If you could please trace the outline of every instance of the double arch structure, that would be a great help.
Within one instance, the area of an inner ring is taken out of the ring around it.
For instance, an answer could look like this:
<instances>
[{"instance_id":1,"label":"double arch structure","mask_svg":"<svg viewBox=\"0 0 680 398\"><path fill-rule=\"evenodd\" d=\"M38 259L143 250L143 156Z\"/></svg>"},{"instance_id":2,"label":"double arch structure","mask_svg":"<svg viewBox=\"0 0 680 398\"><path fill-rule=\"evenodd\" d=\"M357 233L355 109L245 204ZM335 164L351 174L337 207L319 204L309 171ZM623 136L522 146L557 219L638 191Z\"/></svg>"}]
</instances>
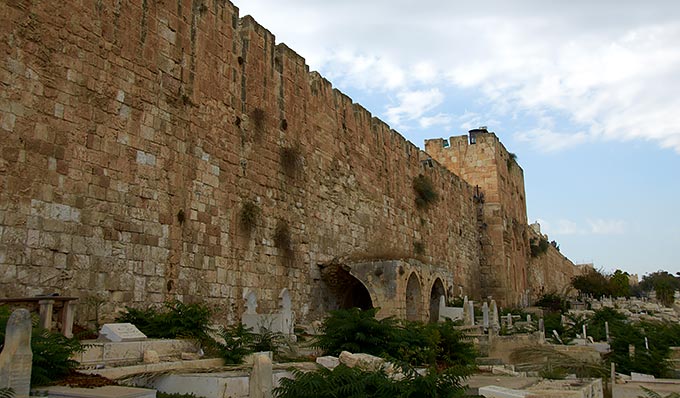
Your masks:
<instances>
[{"instance_id":1,"label":"double arch structure","mask_svg":"<svg viewBox=\"0 0 680 398\"><path fill-rule=\"evenodd\" d=\"M365 262L346 264L341 267L350 275L352 280L343 282L342 278L336 277L341 288L336 290L342 291L345 296L338 299L338 308L348 308L352 306L364 308L368 305L379 308L377 316L381 318L392 316L408 320L436 322L439 318L439 303L441 295L446 297L447 287L453 286L453 276L449 270L444 268L422 263L414 259Z\"/></svg>"}]
</instances>

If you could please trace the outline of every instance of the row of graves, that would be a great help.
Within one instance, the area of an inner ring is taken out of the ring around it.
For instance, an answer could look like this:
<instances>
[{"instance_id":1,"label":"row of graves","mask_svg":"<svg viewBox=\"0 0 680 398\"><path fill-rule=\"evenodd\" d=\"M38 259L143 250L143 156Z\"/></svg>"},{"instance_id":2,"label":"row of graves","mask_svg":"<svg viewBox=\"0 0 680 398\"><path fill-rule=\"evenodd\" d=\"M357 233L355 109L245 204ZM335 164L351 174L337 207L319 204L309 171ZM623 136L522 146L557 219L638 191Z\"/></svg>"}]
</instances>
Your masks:
<instances>
[{"instance_id":1,"label":"row of graves","mask_svg":"<svg viewBox=\"0 0 680 398\"><path fill-rule=\"evenodd\" d=\"M87 348L73 357L80 365L79 372L104 377L119 384L92 389L57 386L30 389L32 351L30 345L32 328L31 313L24 308L13 311L7 326L3 350L0 356L0 388L11 387L17 397L28 397L31 392L51 397L156 397L156 391L194 395L207 398L272 397L274 388L279 385L281 379L294 377L293 370L310 371L323 367L332 369L340 364L374 370L381 369L396 378L400 377L398 369L383 359L366 354L345 352L337 357L322 356L312 348L299 345L297 352L305 356L316 357L314 362L276 363L270 351L251 354L242 365L226 366L221 358L207 358L196 341L177 339L149 339L133 324L106 324L101 327L98 340L83 341ZM439 320L452 319L474 341L482 356L479 360L480 373L468 379L469 392L487 397L559 397L598 398L603 396L602 379L546 381L512 361L510 354L519 347L549 345L546 333L559 343L562 339L556 331L546 331L541 309L526 307L524 316L503 312L492 298L477 304L464 296L461 306L448 306L442 295L439 308ZM247 292L244 298L245 309L240 322L247 327L280 333L286 336L291 345L295 345L295 316L288 291L284 289L279 296L279 309L272 313L259 313L256 292ZM584 326L581 334L569 344L552 344L555 349L576 357L598 360L609 351L608 341L593 341ZM632 301L602 300L598 305L623 307L632 313L637 308L650 314L652 303ZM70 314L53 317L60 321L62 334L72 332L72 325L63 325L73 320L74 300L69 300L66 309ZM650 383L659 382L646 375L616 375L615 381ZM40 317L43 326L52 327L43 320L51 316L44 313L53 309L43 305ZM655 313L665 313L654 306ZM308 326L307 330L311 333L316 329Z\"/></svg>"}]
</instances>

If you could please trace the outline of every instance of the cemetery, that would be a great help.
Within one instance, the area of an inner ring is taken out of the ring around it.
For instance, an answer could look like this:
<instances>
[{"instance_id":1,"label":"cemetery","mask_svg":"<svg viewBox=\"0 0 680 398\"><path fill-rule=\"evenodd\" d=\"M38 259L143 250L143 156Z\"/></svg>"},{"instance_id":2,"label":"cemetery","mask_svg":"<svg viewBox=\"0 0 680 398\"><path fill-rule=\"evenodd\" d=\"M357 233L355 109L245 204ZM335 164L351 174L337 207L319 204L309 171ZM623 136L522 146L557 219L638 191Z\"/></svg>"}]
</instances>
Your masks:
<instances>
[{"instance_id":1,"label":"cemetery","mask_svg":"<svg viewBox=\"0 0 680 398\"><path fill-rule=\"evenodd\" d=\"M313 325L298 325L284 290L279 311L267 314L258 312L256 294L247 294L240 326L220 329L196 319L203 309L175 303L167 306L167 313L156 312L157 321L139 322L141 328L157 334L152 323L181 312L191 322L174 338L150 338L134 324L126 322L108 323L101 326L95 340L81 340L70 355L72 369L83 377L108 380L97 388L47 383L32 386L32 333L50 333L67 340L61 327L48 332L38 310L15 309L11 312L3 305L4 341L0 362L0 388L11 388L15 397L43 394L52 397L153 397L157 394L188 394L208 398L247 397L302 397L306 383L333 383L334 378L379 373L387 385L402 386L419 378L443 381L448 369L457 368L456 376L448 387L460 396L509 397L636 397L647 389L660 394L678 392L680 385L680 347L669 347L664 362L651 365L655 369L663 369L662 373L636 371L635 358L656 358L660 336L648 331L642 345L629 344L623 357L618 354L621 327L644 322L668 326L662 333L675 333L678 340L678 312L680 301L669 309L649 299L603 298L599 300L573 301L571 307L588 309L560 311L558 324L548 307L500 308L494 299L477 303L465 297L449 302L440 297L438 322L429 324L391 318L376 319L376 310L342 310ZM354 339L362 334L371 337L368 341ZM55 319L50 326L61 326ZM201 332L191 328L210 328Z\"/></svg>"}]
</instances>

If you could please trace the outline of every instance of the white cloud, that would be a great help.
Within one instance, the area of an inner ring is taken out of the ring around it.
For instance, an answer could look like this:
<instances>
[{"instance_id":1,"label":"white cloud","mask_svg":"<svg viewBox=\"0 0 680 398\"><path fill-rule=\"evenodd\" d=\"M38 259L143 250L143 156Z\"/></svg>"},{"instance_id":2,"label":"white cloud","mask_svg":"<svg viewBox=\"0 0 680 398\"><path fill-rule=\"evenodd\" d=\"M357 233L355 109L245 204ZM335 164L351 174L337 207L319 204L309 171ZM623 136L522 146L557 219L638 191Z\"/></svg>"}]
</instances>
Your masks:
<instances>
[{"instance_id":1,"label":"white cloud","mask_svg":"<svg viewBox=\"0 0 680 398\"><path fill-rule=\"evenodd\" d=\"M625 233L627 224L625 221L616 219L586 219L583 225L568 219L559 219L554 222L547 221L542 219L537 220L541 225L542 232L549 235L621 235Z\"/></svg>"},{"instance_id":2,"label":"white cloud","mask_svg":"<svg viewBox=\"0 0 680 398\"><path fill-rule=\"evenodd\" d=\"M406 91L397 94L398 102L397 106L388 106L385 113L388 121L398 128L404 121L408 121L422 117L426 113L442 103L445 97L438 88L434 88L426 90Z\"/></svg>"},{"instance_id":3,"label":"white cloud","mask_svg":"<svg viewBox=\"0 0 680 398\"><path fill-rule=\"evenodd\" d=\"M530 0L509 3L498 0L475 2L445 2L425 0L416 4L405 0L346 1L338 2L248 0L237 3L295 49L340 88L379 91L389 94L437 89L448 97L448 89L476 93L474 100L489 106L497 114L490 114L490 120L513 113L531 117L537 113L556 115L580 127L573 132L563 127L548 128L537 121L522 137L540 142L543 149L560 150L593 140L650 140L680 153L680 119L676 115L680 100L676 91L680 84L680 2L658 0L651 6L644 2L597 1L549 2ZM396 109L389 116L400 122L409 116L404 109Z\"/></svg>"},{"instance_id":4,"label":"white cloud","mask_svg":"<svg viewBox=\"0 0 680 398\"><path fill-rule=\"evenodd\" d=\"M622 220L613 220L596 219L592 220L586 220L589 225L591 234L606 235L620 235L625 233L626 229L626 222Z\"/></svg>"},{"instance_id":5,"label":"white cloud","mask_svg":"<svg viewBox=\"0 0 680 398\"><path fill-rule=\"evenodd\" d=\"M419 120L419 126L423 128L428 128L432 126L441 125L447 125L452 122L452 118L449 114L440 113L430 117L421 117Z\"/></svg>"}]
</instances>

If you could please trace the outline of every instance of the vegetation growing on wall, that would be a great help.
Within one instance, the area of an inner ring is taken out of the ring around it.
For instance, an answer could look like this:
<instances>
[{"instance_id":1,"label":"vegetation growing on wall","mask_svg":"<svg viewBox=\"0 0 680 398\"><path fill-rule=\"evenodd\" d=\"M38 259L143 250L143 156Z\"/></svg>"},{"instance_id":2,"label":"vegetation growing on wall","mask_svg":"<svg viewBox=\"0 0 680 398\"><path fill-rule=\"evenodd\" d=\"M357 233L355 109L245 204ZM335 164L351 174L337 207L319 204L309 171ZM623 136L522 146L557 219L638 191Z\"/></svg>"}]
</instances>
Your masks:
<instances>
[{"instance_id":1,"label":"vegetation growing on wall","mask_svg":"<svg viewBox=\"0 0 680 398\"><path fill-rule=\"evenodd\" d=\"M298 144L293 144L295 145L281 147L279 155L280 155L280 163L283 171L286 175L294 177L299 175L301 173L303 165L302 152Z\"/></svg>"},{"instance_id":2,"label":"vegetation growing on wall","mask_svg":"<svg viewBox=\"0 0 680 398\"><path fill-rule=\"evenodd\" d=\"M508 158L506 162L506 164L508 171L510 170L514 163L515 165L517 157L516 153L508 152L509 157Z\"/></svg>"},{"instance_id":3,"label":"vegetation growing on wall","mask_svg":"<svg viewBox=\"0 0 680 398\"><path fill-rule=\"evenodd\" d=\"M261 212L260 208L253 202L249 200L243 202L239 215L239 223L241 230L247 234L250 234L257 225L258 224Z\"/></svg>"},{"instance_id":4,"label":"vegetation growing on wall","mask_svg":"<svg viewBox=\"0 0 680 398\"><path fill-rule=\"evenodd\" d=\"M416 201L416 206L420 209L426 209L435 203L438 199L438 193L435 188L434 185L429 177L422 174L420 174L413 179L413 188L415 192L416 196L415 203Z\"/></svg>"},{"instance_id":5,"label":"vegetation growing on wall","mask_svg":"<svg viewBox=\"0 0 680 398\"><path fill-rule=\"evenodd\" d=\"M421 241L417 241L413 243L413 249L414 255L419 256L425 254L425 244Z\"/></svg>"},{"instance_id":6,"label":"vegetation growing on wall","mask_svg":"<svg viewBox=\"0 0 680 398\"><path fill-rule=\"evenodd\" d=\"M547 239L542 237L538 239L534 238L530 239L530 246L531 256L535 258L541 255L546 253L550 245Z\"/></svg>"},{"instance_id":7,"label":"vegetation growing on wall","mask_svg":"<svg viewBox=\"0 0 680 398\"><path fill-rule=\"evenodd\" d=\"M282 220L278 220L273 236L274 246L281 250L287 255L292 255L292 241L290 229L287 222Z\"/></svg>"}]
</instances>

